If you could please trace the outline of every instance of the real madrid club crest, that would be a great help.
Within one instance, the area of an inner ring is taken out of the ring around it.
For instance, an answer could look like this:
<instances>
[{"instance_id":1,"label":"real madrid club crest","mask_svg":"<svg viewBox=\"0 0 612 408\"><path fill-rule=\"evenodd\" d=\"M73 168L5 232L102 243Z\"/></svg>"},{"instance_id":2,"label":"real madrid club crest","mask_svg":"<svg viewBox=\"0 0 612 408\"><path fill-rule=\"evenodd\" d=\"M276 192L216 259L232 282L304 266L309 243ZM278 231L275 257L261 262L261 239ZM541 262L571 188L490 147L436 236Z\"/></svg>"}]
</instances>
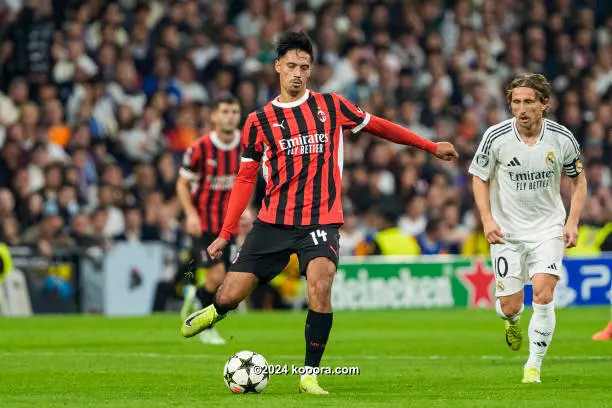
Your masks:
<instances>
[{"instance_id":1,"label":"real madrid club crest","mask_svg":"<svg viewBox=\"0 0 612 408\"><path fill-rule=\"evenodd\" d=\"M497 288L501 291L504 291L505 289L503 282L501 279L498 279L496 284Z\"/></svg>"},{"instance_id":2,"label":"real madrid club crest","mask_svg":"<svg viewBox=\"0 0 612 408\"><path fill-rule=\"evenodd\" d=\"M578 174L582 173L583 169L583 165L580 159L577 159L575 163L575 169L577 174Z\"/></svg>"},{"instance_id":3,"label":"real madrid club crest","mask_svg":"<svg viewBox=\"0 0 612 408\"><path fill-rule=\"evenodd\" d=\"M319 119L322 123L326 122L327 118L327 117L324 111L319 107L318 108L317 115Z\"/></svg>"},{"instance_id":4,"label":"real madrid club crest","mask_svg":"<svg viewBox=\"0 0 612 408\"><path fill-rule=\"evenodd\" d=\"M555 156L553 152L551 151L549 151L547 155L545 160L547 165L552 166L555 164Z\"/></svg>"}]
</instances>

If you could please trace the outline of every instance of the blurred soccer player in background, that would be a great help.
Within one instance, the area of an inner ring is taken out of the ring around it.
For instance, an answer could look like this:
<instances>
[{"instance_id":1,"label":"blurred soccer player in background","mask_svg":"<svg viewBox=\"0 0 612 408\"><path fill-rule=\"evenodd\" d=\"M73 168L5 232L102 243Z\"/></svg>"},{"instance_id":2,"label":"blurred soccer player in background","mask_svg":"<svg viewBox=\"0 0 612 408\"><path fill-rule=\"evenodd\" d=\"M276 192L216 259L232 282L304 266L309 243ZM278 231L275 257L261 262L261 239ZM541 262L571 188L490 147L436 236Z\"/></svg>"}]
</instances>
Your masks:
<instances>
[{"instance_id":1,"label":"blurred soccer player in background","mask_svg":"<svg viewBox=\"0 0 612 408\"><path fill-rule=\"evenodd\" d=\"M227 210L231 189L238 171L241 153L239 125L240 119L240 105L237 99L232 96L224 96L214 102L211 118L214 125L214 130L193 142L184 154L177 184L177 194L186 216L186 228L192 239L192 258L197 269L195 274L190 279L184 290L184 301L180 317L184 319L193 312L196 296L200 301L203 308L212 304L215 292L223 280L235 247L233 240L224 250L222 256L214 259L207 254L206 249L220 232ZM213 327L200 333L201 342L211 344L225 344L224 340ZM198 289L194 284L202 280L203 284Z\"/></svg>"}]
</instances>

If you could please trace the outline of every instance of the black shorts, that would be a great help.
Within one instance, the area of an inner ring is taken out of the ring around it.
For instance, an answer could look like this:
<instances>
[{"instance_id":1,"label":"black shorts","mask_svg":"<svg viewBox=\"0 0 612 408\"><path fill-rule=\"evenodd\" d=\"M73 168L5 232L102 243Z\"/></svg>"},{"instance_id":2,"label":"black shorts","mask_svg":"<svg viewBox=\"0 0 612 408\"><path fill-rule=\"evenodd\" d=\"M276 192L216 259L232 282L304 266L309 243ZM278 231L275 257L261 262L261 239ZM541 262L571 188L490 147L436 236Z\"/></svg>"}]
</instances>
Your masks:
<instances>
[{"instance_id":1,"label":"black shorts","mask_svg":"<svg viewBox=\"0 0 612 408\"><path fill-rule=\"evenodd\" d=\"M202 232L202 236L193 238L192 251L192 257L195 261L195 268L207 268L223 262L225 265L227 270L231 264L231 261L234 257L236 253L236 249L235 240L232 238L224 250L221 258L214 260L210 258L207 252L207 249L218 236L218 234L207 232Z\"/></svg>"},{"instance_id":2,"label":"black shorts","mask_svg":"<svg viewBox=\"0 0 612 408\"><path fill-rule=\"evenodd\" d=\"M318 257L324 257L333 261L337 267L339 259L339 225L319 225L299 227L293 226L276 225L262 222L258 218L254 223L252 228L229 270L240 272L249 272L255 274L259 279L259 283L263 284L271 280L281 272L287 264L292 253L296 253L298 257L301 275L305 275L307 267L310 261Z\"/></svg>"}]
</instances>

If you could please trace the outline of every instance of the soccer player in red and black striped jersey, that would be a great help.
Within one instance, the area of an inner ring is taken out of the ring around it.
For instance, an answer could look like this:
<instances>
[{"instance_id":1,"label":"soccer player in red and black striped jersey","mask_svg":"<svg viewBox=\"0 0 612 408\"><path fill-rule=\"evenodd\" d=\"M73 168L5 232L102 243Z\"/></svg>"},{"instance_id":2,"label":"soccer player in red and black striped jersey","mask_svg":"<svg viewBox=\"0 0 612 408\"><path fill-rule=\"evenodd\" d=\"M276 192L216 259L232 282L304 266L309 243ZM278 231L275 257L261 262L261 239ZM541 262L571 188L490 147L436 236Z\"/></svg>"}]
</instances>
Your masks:
<instances>
[{"instance_id":1,"label":"soccer player in red and black striped jersey","mask_svg":"<svg viewBox=\"0 0 612 408\"><path fill-rule=\"evenodd\" d=\"M343 97L334 93L322 94L306 89L313 62L313 45L306 34L288 31L279 40L275 67L280 76L281 95L248 117L242 135L243 154L240 169L230 200L228 212L221 233L208 249L210 255L218 258L236 229L238 219L250 200L258 170L262 166L267 179L267 188L258 217L216 295L214 304L189 316L182 326L182 335L189 338L222 319L246 297L256 285L269 281L283 268L292 252L297 252L301 271L307 277L309 306L305 330L306 349L305 366L308 373L300 379L299 391L314 394L328 393L318 385L316 374L330 333L332 321L331 288L338 261L339 237L338 228L343 222L341 199L341 182L343 159L343 129L349 129L354 133L364 130L396 143L414 146L427 151L444 160L452 160L458 156L450 142L434 143L390 122L365 112Z\"/></svg>"},{"instance_id":2,"label":"soccer player in red and black striped jersey","mask_svg":"<svg viewBox=\"0 0 612 408\"><path fill-rule=\"evenodd\" d=\"M192 249L192 258L197 269L196 275L205 270L204 285L196 290L195 281L196 276L189 276L184 291L184 303L181 312L182 320L193 312L193 307L196 296L200 299L203 308L213 303L214 295L218 287L224 279L227 267L229 267L233 245L229 245L224 249L222 257L214 259L209 256L206 250L221 231L226 214L231 191L239 168L241 152L239 126L240 118L240 103L235 97L228 95L215 100L211 117L215 129L193 142L184 154L177 185L177 194L186 215L186 227L193 240ZM214 328L201 332L200 341L210 344L221 344L225 343Z\"/></svg>"}]
</instances>

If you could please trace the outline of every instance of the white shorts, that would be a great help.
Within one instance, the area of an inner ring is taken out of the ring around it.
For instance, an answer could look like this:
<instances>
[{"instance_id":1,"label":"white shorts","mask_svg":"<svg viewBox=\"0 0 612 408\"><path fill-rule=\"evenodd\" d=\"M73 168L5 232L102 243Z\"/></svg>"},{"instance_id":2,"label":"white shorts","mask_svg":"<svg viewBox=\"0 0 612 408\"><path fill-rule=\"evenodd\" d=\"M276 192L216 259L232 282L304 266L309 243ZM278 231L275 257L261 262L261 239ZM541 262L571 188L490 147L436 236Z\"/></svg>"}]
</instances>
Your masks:
<instances>
[{"instance_id":1,"label":"white shorts","mask_svg":"<svg viewBox=\"0 0 612 408\"><path fill-rule=\"evenodd\" d=\"M522 290L525 284L530 284L534 274L543 273L561 276L562 261L564 254L565 245L562 236L538 242L525 242L515 241L502 244L491 245L491 256L496 279L496 297L509 296Z\"/></svg>"}]
</instances>

